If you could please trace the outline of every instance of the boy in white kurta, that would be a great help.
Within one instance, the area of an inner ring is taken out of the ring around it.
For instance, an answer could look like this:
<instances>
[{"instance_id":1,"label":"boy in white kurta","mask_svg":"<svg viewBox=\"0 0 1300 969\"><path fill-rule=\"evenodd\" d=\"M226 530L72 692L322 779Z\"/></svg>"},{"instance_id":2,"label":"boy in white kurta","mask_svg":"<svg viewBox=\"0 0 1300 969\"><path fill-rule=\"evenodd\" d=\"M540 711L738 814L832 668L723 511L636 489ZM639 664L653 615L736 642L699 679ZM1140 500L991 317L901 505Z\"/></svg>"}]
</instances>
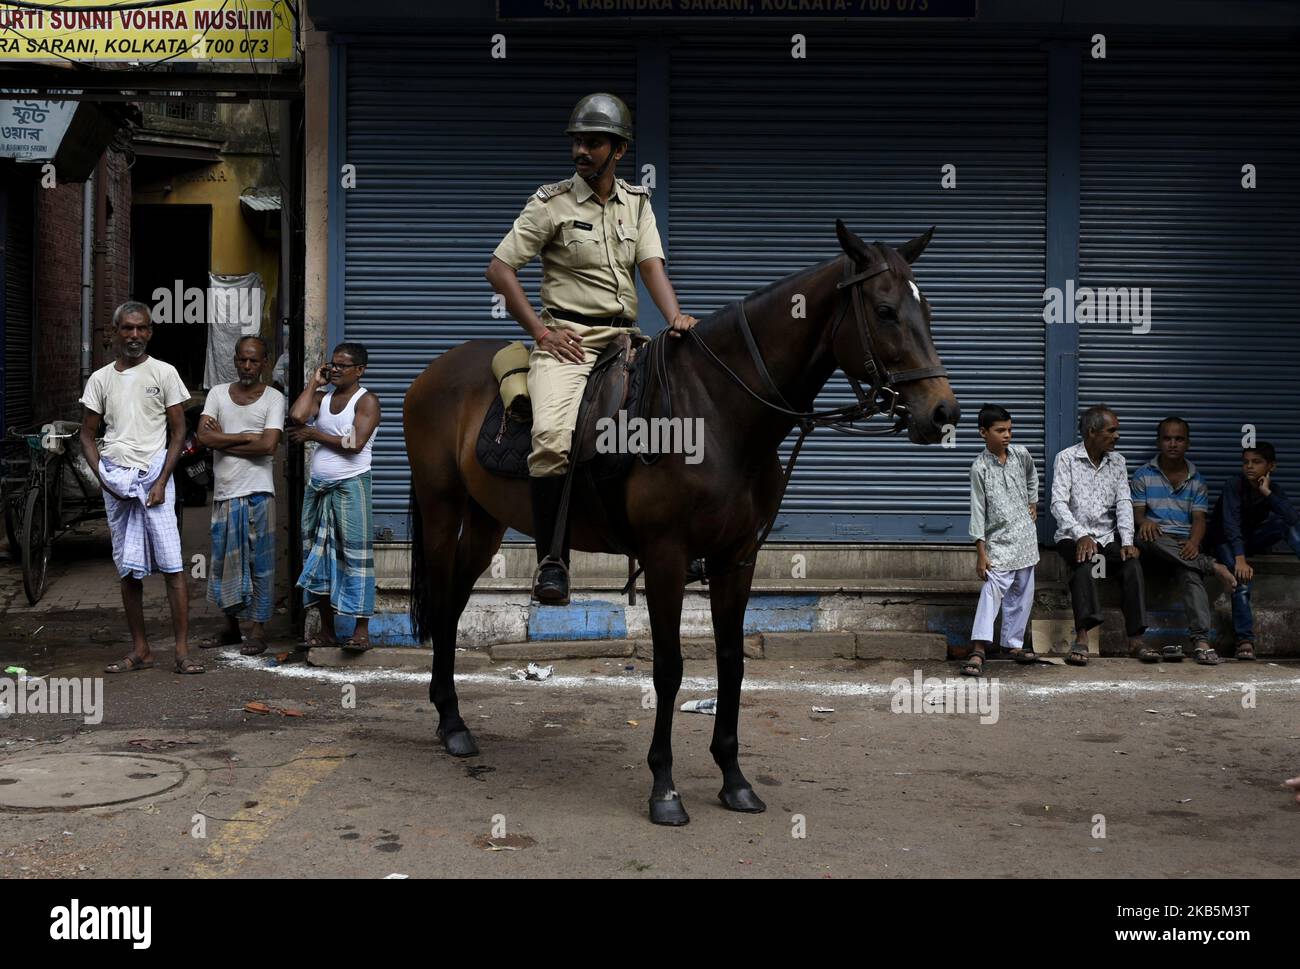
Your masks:
<instances>
[{"instance_id":1,"label":"boy in white kurta","mask_svg":"<svg viewBox=\"0 0 1300 969\"><path fill-rule=\"evenodd\" d=\"M1023 648L1024 635L1034 596L1034 572L1039 556L1035 524L1039 482L1034 461L1025 447L1011 444L1012 423L1010 414L1001 406L986 404L979 413L980 433L987 445L971 466L971 510L969 532L977 547L976 575L984 581L971 636L973 648L962 670L964 675L981 676L987 648L992 645L994 625L998 612L1002 612L1002 644L1018 662L1034 662L1034 654Z\"/></svg>"}]
</instances>

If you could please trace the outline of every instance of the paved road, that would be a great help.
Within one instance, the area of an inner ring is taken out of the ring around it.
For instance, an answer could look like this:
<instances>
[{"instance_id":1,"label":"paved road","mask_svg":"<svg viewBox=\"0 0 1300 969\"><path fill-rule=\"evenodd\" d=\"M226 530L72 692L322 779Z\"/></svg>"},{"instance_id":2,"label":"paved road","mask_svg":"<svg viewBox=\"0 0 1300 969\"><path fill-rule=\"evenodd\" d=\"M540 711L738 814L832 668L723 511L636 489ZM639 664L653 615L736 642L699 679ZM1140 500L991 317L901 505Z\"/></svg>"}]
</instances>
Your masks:
<instances>
[{"instance_id":1,"label":"paved road","mask_svg":"<svg viewBox=\"0 0 1300 969\"><path fill-rule=\"evenodd\" d=\"M712 717L677 713L676 780L693 821L682 829L653 828L644 817L650 778L644 761L654 712L642 706L650 669L641 661L590 660L559 663L550 682L514 682L503 667L484 667L461 682L462 709L484 752L473 760L450 760L431 743L434 721L423 674L262 665L229 652L208 659L208 675L183 678L160 669L106 679L102 723L87 726L78 716L26 714L0 721L0 803L60 754L126 753L160 759L109 785L120 798L150 784L164 793L111 807L0 814L0 877L469 875L670 876L1289 876L1300 870L1299 808L1278 783L1300 767L1300 666L1283 664L1142 667L1122 660L1097 661L1087 670L989 664L999 683L997 722L981 724L979 714L897 713L890 681L915 675L912 664L839 661L796 668L751 661L741 720L743 766L770 810L758 816L726 813L715 800L720 780L708 753ZM121 649L79 641L0 647L0 667L18 660L36 674L91 676ZM688 663L684 699L709 696L710 663ZM302 711L301 717L245 712L251 701ZM922 675L950 677L954 668L926 663ZM1254 708L1243 706L1243 685L1254 687Z\"/></svg>"}]
</instances>

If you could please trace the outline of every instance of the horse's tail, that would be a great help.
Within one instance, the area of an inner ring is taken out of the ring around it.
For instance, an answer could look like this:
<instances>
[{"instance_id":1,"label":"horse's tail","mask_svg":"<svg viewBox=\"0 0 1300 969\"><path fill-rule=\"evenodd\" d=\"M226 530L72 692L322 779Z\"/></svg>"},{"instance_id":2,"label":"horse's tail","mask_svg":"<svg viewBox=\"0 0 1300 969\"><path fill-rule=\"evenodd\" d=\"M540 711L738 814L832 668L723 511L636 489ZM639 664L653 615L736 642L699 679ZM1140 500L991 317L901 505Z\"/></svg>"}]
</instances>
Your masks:
<instances>
[{"instance_id":1,"label":"horse's tail","mask_svg":"<svg viewBox=\"0 0 1300 969\"><path fill-rule=\"evenodd\" d=\"M429 572L426 568L422 516L414 485L411 485L408 509L408 533L412 542L410 560L409 595L408 610L412 633L417 643L422 644L431 638L434 626L432 589L429 580Z\"/></svg>"}]
</instances>

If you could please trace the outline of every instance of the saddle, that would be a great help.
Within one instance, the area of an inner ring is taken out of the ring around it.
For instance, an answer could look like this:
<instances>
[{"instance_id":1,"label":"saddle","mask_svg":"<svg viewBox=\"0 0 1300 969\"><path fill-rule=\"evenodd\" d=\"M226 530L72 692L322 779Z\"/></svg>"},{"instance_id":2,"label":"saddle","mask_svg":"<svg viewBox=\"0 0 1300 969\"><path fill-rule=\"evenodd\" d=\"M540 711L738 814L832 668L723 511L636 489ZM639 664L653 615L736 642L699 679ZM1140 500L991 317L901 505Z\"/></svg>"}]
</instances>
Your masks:
<instances>
[{"instance_id":1,"label":"saddle","mask_svg":"<svg viewBox=\"0 0 1300 969\"><path fill-rule=\"evenodd\" d=\"M599 482L626 475L636 455L631 453L600 453L597 448L602 418L616 419L620 410L626 410L630 419L643 411L646 383L640 348L650 341L646 338L620 334L599 354L588 378L579 409L570 451L572 464L584 466L584 472ZM476 456L486 471L508 477L528 478L527 457L531 450L531 408L515 406L506 407L501 394L496 394L486 413L476 444Z\"/></svg>"}]
</instances>

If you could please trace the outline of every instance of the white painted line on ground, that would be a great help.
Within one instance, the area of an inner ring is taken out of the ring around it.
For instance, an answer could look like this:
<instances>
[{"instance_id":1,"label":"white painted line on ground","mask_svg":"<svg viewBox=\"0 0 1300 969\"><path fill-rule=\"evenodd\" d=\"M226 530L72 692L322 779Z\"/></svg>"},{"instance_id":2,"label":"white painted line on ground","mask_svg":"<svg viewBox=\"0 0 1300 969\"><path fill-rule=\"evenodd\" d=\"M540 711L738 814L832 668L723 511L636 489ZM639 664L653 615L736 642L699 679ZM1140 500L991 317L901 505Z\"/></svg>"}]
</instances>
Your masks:
<instances>
[{"instance_id":1,"label":"white painted line on ground","mask_svg":"<svg viewBox=\"0 0 1300 969\"><path fill-rule=\"evenodd\" d=\"M1199 677L1195 679L1167 681L1124 680L1076 681L1058 684L1031 684L998 679L1000 692L1038 698L1099 693L1120 690L1138 693L1179 693L1211 691L1217 695L1240 693L1243 687L1252 686L1258 692L1300 692L1300 677L1246 680L1213 680ZM295 664L267 667L261 659L241 656L232 649L221 654L231 665L290 678L320 680L336 683L413 683L427 686L430 673L371 668L338 669ZM569 675L556 674L544 681L518 681L505 671L457 673L456 684L516 687L523 691L566 689L610 689L643 692L643 685L652 681L649 673L618 676ZM751 677L743 683L744 692L776 692L816 694L826 696L887 696L893 693L889 683L852 681L785 681ZM684 677L681 692L715 691L717 681L711 677Z\"/></svg>"}]
</instances>

